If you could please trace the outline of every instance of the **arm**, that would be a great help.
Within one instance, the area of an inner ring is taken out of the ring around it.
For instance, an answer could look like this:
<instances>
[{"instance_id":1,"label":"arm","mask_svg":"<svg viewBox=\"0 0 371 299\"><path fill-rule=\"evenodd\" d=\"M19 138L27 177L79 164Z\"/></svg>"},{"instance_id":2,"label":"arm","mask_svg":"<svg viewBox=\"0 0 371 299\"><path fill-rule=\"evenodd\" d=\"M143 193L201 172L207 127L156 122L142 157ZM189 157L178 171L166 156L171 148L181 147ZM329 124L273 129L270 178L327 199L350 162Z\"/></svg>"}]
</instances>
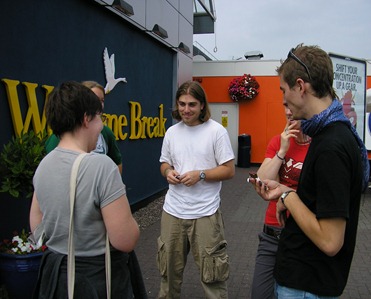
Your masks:
<instances>
[{"instance_id":1,"label":"arm","mask_svg":"<svg viewBox=\"0 0 371 299\"><path fill-rule=\"evenodd\" d=\"M103 208L102 207L102 212L103 218L107 231L111 245L118 250L125 252L129 252L133 250L139 238L139 234L140 234L138 225L131 213L130 207L126 195L122 195L120 198L114 201Z\"/></svg>"},{"instance_id":2,"label":"arm","mask_svg":"<svg viewBox=\"0 0 371 299\"><path fill-rule=\"evenodd\" d=\"M173 168L169 163L163 162L160 167L161 174L165 177L170 184L177 184L181 183L187 186L191 186L195 184L200 181L200 174L201 170L203 170L206 175L205 181L220 181L229 179L233 177L235 173L234 159L233 159L218 166L214 168L210 169L204 169L190 171L181 175L175 170Z\"/></svg>"},{"instance_id":3,"label":"arm","mask_svg":"<svg viewBox=\"0 0 371 299\"><path fill-rule=\"evenodd\" d=\"M315 215L305 206L299 197L295 192L291 192L285 199L284 206L280 199L277 202L277 218L280 225L283 226L284 224L283 216L286 212L287 209L295 221L308 238L322 251L326 254L330 256L336 255L343 245L345 232L346 220L343 218L335 218L317 219ZM249 182L255 186L255 190L263 199L268 200L279 198L282 194L282 193L293 189L287 187L272 180L257 181L253 179Z\"/></svg>"},{"instance_id":4,"label":"arm","mask_svg":"<svg viewBox=\"0 0 371 299\"><path fill-rule=\"evenodd\" d=\"M117 164L120 175L122 175L122 164L118 164L118 166Z\"/></svg>"},{"instance_id":5,"label":"arm","mask_svg":"<svg viewBox=\"0 0 371 299\"><path fill-rule=\"evenodd\" d=\"M282 160L281 160L276 156L272 157L274 158L265 158L263 162L259 168L257 172L259 178L264 179L270 179L275 180L278 182L280 181L278 173L280 168L282 165Z\"/></svg>"},{"instance_id":6,"label":"arm","mask_svg":"<svg viewBox=\"0 0 371 299\"><path fill-rule=\"evenodd\" d=\"M234 159L231 160L226 162L214 168L210 169L203 169L190 171L180 175L179 180L180 178L180 183L184 184L189 187L195 184L200 181L200 172L202 171L206 174L205 182L221 181L229 179L233 177L235 173L235 168Z\"/></svg>"},{"instance_id":7,"label":"arm","mask_svg":"<svg viewBox=\"0 0 371 299\"><path fill-rule=\"evenodd\" d=\"M295 192L291 192L285 199L284 204L279 200L277 204L277 214L282 214L287 209L296 222L308 238L324 253L329 256L333 256L337 254L343 245L345 232L346 222L345 218L335 218L317 219L315 215L306 207Z\"/></svg>"},{"instance_id":8,"label":"arm","mask_svg":"<svg viewBox=\"0 0 371 299\"><path fill-rule=\"evenodd\" d=\"M205 170L204 171L206 175L205 181L221 181L225 180L230 179L234 176L235 172L235 166L234 159L233 159L218 166L214 168ZM199 179L200 170L195 170L197 171L194 171L198 179Z\"/></svg>"},{"instance_id":9,"label":"arm","mask_svg":"<svg viewBox=\"0 0 371 299\"><path fill-rule=\"evenodd\" d=\"M179 184L180 182L179 178L176 177L180 174L168 163L167 162L163 162L160 167L160 171L163 177L164 176L166 178L169 184Z\"/></svg>"},{"instance_id":10,"label":"arm","mask_svg":"<svg viewBox=\"0 0 371 299\"><path fill-rule=\"evenodd\" d=\"M257 172L260 179L268 179L275 180L279 182L280 180L278 173L280 168L284 162L283 158L284 159L289 149L290 145L290 138L296 138L297 134L300 131L296 129L291 129L294 125L287 121L284 131L280 134L280 147L277 151L277 142L274 142L275 145L273 149L272 140L267 149L267 153L271 157L266 157Z\"/></svg>"},{"instance_id":11,"label":"arm","mask_svg":"<svg viewBox=\"0 0 371 299\"><path fill-rule=\"evenodd\" d=\"M31 231L33 234L36 228L42 221L42 216L43 216L39 206L39 204L35 192L33 195L31 207L30 212L30 220L29 218Z\"/></svg>"},{"instance_id":12,"label":"arm","mask_svg":"<svg viewBox=\"0 0 371 299\"><path fill-rule=\"evenodd\" d=\"M122 174L122 156L116 140L116 137L112 131L109 127L105 125L102 130L101 132L108 146L108 151L107 155L113 160L118 167L120 174Z\"/></svg>"}]
</instances>

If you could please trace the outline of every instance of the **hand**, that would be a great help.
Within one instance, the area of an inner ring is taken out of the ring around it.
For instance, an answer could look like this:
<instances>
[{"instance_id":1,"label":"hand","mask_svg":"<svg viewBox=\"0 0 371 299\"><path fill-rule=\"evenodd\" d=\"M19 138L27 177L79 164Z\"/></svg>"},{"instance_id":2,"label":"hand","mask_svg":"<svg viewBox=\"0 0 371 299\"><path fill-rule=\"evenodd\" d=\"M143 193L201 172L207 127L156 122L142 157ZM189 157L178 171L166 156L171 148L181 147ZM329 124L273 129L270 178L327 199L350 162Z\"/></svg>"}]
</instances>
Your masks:
<instances>
[{"instance_id":1,"label":"hand","mask_svg":"<svg viewBox=\"0 0 371 299\"><path fill-rule=\"evenodd\" d=\"M291 190L290 188L273 180L265 179L267 180L259 180L257 179L249 178L249 182L254 186L257 193L265 200L271 200L279 198L282 194L282 193L286 191Z\"/></svg>"},{"instance_id":2,"label":"hand","mask_svg":"<svg viewBox=\"0 0 371 299\"><path fill-rule=\"evenodd\" d=\"M177 185L175 184L180 184L180 177L179 173L175 170L168 170L166 173L166 178L168 183L170 184Z\"/></svg>"},{"instance_id":3,"label":"hand","mask_svg":"<svg viewBox=\"0 0 371 299\"><path fill-rule=\"evenodd\" d=\"M180 183L184 184L185 186L189 187L195 184L199 181L200 181L200 171L196 170L197 171L190 171L183 174L179 176Z\"/></svg>"},{"instance_id":4,"label":"hand","mask_svg":"<svg viewBox=\"0 0 371 299\"><path fill-rule=\"evenodd\" d=\"M294 128L297 126L297 121L292 121L288 120L285 127L284 131L281 134L281 145L279 153L283 156L286 154L289 148L290 144L290 138L297 138L297 136L300 131L300 130Z\"/></svg>"}]
</instances>

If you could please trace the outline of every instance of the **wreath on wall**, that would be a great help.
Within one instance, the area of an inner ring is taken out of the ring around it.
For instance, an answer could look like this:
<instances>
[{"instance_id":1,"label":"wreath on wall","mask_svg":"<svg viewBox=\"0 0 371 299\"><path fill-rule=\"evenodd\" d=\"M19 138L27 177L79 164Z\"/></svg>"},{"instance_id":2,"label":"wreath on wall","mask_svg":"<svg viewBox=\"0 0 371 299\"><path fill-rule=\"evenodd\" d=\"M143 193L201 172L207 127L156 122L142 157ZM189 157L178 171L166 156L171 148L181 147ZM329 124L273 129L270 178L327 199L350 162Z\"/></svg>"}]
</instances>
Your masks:
<instances>
[{"instance_id":1,"label":"wreath on wall","mask_svg":"<svg viewBox=\"0 0 371 299\"><path fill-rule=\"evenodd\" d=\"M249 74L244 74L244 75L236 78L231 81L228 88L228 92L232 100L236 102L241 101L245 101L254 99L257 95L258 95L260 86L259 85L254 76L252 76Z\"/></svg>"}]
</instances>

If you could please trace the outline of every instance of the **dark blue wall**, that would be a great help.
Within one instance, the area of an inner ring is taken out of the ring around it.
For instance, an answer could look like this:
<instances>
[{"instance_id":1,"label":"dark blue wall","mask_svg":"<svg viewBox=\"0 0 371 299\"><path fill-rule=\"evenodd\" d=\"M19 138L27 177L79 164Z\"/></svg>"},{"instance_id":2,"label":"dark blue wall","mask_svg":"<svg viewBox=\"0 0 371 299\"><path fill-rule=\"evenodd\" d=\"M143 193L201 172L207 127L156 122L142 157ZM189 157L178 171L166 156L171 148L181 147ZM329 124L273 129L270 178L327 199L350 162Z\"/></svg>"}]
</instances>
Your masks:
<instances>
[{"instance_id":1,"label":"dark blue wall","mask_svg":"<svg viewBox=\"0 0 371 299\"><path fill-rule=\"evenodd\" d=\"M106 85L103 60L103 51L106 46L110 54L115 53L116 77L126 77L128 84L119 83L112 92L105 97L105 112L109 114L126 115L130 123L129 101L141 102L143 116L158 117L158 105L164 104L164 115L167 119L166 128L172 124L171 109L174 96L175 52L166 47L129 23L93 1L73 0L56 1L40 0L36 1L0 1L0 79L9 79L38 84L37 95L40 113L44 107L45 92L40 85L56 86L66 80L94 80ZM153 138L140 140L126 140L118 142L123 158L123 179L127 187L129 200L132 204L143 200L167 187L166 181L160 175L158 161L163 138ZM0 146L10 139L14 132L4 83L0 81ZM23 121L28 106L23 85L19 84L18 93L22 107ZM126 132L130 133L129 127Z\"/></svg>"}]
</instances>

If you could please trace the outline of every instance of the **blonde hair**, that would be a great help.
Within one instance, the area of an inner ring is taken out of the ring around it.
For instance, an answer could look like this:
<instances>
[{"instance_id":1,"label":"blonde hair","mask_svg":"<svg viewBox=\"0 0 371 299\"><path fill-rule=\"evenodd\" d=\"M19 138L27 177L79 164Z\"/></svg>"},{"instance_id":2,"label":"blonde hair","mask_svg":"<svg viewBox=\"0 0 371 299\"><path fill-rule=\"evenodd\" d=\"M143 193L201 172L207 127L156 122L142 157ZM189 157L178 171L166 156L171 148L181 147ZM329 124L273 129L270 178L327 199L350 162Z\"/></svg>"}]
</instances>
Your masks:
<instances>
[{"instance_id":1,"label":"blonde hair","mask_svg":"<svg viewBox=\"0 0 371 299\"><path fill-rule=\"evenodd\" d=\"M102 90L103 94L105 94L105 92L104 87L97 82L95 81L91 81L87 80L89 81L82 81L81 84L89 88L90 89L94 88L98 88Z\"/></svg>"}]
</instances>

